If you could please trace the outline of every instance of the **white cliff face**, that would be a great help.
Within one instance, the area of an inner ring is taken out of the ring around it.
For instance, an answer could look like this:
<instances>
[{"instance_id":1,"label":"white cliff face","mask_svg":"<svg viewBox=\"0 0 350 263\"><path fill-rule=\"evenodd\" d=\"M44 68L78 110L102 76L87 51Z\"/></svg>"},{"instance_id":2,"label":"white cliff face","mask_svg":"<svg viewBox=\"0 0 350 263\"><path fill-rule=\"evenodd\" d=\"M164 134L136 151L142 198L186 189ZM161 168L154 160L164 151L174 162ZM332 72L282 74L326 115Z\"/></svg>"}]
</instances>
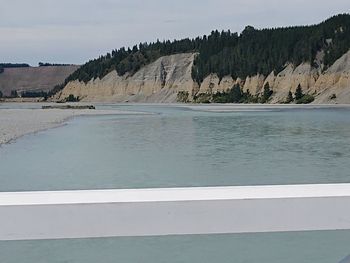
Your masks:
<instances>
[{"instance_id":1,"label":"white cliff face","mask_svg":"<svg viewBox=\"0 0 350 263\"><path fill-rule=\"evenodd\" d=\"M239 79L234 79L230 76L226 76L220 80L216 74L211 74L199 85L192 80L191 73L194 58L196 54L179 54L163 57L141 69L132 76L120 76L114 71L105 76L102 80L98 79L92 80L86 84L78 81L71 82L57 95L55 99L59 100L67 97L71 94L78 96L84 101L121 102L129 101L132 102L176 102L177 93L181 91L189 92L190 100L194 94L205 93L212 94L217 92L226 91L231 88L236 84L240 84L244 91L249 90L253 95L262 93L264 85L268 82L273 92L271 103L280 103L284 102L290 90L293 94L300 83L304 93L313 95L315 98L315 103L350 103L350 50L334 63L329 69L322 73L313 67L308 63L303 63L295 68L292 64L288 64L280 73L271 72L267 77L260 74L248 77L244 80Z\"/></svg>"},{"instance_id":2,"label":"white cliff face","mask_svg":"<svg viewBox=\"0 0 350 263\"><path fill-rule=\"evenodd\" d=\"M293 94L299 84L300 84L305 94L312 94L315 98L314 103L350 103L350 51L349 51L336 61L329 69L322 73L317 69L313 68L309 63L303 63L296 67L291 64L289 64L280 72L277 75L273 72L266 77L259 74L251 77L246 78L243 88L244 91L249 90L253 95L262 93L264 85L268 82L274 93L270 102L273 103L283 103L287 97L290 90Z\"/></svg>"},{"instance_id":3,"label":"white cliff face","mask_svg":"<svg viewBox=\"0 0 350 263\"><path fill-rule=\"evenodd\" d=\"M311 67L310 63L303 63L295 68L290 64L287 65L286 68L275 76L271 74L264 82L264 86L269 81L270 86L274 92L271 102L274 103L283 102L287 97L290 90L293 94L300 83L304 93L309 93L310 88L313 87L318 76L317 70Z\"/></svg>"},{"instance_id":4,"label":"white cliff face","mask_svg":"<svg viewBox=\"0 0 350 263\"><path fill-rule=\"evenodd\" d=\"M317 95L314 103L325 103L329 102L338 103L350 103L350 51L345 54L339 59L322 75L318 78L315 84L314 90ZM330 99L334 95L337 97L334 99Z\"/></svg>"},{"instance_id":5,"label":"white cliff face","mask_svg":"<svg viewBox=\"0 0 350 263\"><path fill-rule=\"evenodd\" d=\"M120 77L116 71L112 71L102 79L91 80L86 84L82 82L76 81L68 83L66 87L56 96L56 99L63 99L72 94L79 97L84 101L94 101L117 102L129 101L142 102L175 102L178 91L187 91L191 95L198 85L192 81L191 72L195 54L179 54L161 57L156 61L144 67L131 76L125 75Z\"/></svg>"},{"instance_id":6,"label":"white cliff face","mask_svg":"<svg viewBox=\"0 0 350 263\"><path fill-rule=\"evenodd\" d=\"M247 77L244 83L243 90L243 91L247 92L249 90L250 93L254 95L257 94L261 93L264 83L265 78L263 75L259 74L251 77Z\"/></svg>"}]
</instances>

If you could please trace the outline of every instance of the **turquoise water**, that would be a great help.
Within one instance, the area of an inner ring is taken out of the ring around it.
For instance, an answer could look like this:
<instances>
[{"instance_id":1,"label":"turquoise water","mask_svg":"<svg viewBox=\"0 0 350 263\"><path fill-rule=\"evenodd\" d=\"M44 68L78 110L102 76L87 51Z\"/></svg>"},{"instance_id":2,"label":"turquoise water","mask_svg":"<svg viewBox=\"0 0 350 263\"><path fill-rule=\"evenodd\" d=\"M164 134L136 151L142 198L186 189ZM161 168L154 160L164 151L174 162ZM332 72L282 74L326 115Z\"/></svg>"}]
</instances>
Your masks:
<instances>
[{"instance_id":1,"label":"turquoise water","mask_svg":"<svg viewBox=\"0 0 350 263\"><path fill-rule=\"evenodd\" d=\"M22 262L35 263L120 263L155 263L159 262L174 263L256 263L337 263L350 254L350 231L323 231L317 232L276 233L256 234L216 235L181 236L157 237L113 238L66 240L0 242L0 263L18 263Z\"/></svg>"},{"instance_id":2,"label":"turquoise water","mask_svg":"<svg viewBox=\"0 0 350 263\"><path fill-rule=\"evenodd\" d=\"M152 113L148 115L125 115L82 117L71 120L67 125L20 138L14 143L0 146L0 191L43 190L124 188L239 185L284 184L309 183L350 182L350 110L338 108L312 109L298 109L246 112L210 112L172 106L144 106L103 105L102 108L114 108Z\"/></svg>"},{"instance_id":3,"label":"turquoise water","mask_svg":"<svg viewBox=\"0 0 350 263\"><path fill-rule=\"evenodd\" d=\"M176 106L138 105L100 105L99 108L113 108L151 113L147 115L126 115L83 117L70 120L67 125L57 128L22 137L13 143L0 147L0 191L84 189L236 185L350 182L350 109L335 108L313 109L278 109L266 111L262 108L252 112L213 112ZM318 231L312 232L186 236L115 238L0 242L0 263L11 263L25 262L32 263L91 263L95 262L108 263L113 262L144 263L165 262L175 263L186 262L194 263L231 262L243 263L250 262L277 263L337 263L350 254L350 231ZM38 107L34 104L20 107ZM11 104L1 107L18 107Z\"/></svg>"}]
</instances>

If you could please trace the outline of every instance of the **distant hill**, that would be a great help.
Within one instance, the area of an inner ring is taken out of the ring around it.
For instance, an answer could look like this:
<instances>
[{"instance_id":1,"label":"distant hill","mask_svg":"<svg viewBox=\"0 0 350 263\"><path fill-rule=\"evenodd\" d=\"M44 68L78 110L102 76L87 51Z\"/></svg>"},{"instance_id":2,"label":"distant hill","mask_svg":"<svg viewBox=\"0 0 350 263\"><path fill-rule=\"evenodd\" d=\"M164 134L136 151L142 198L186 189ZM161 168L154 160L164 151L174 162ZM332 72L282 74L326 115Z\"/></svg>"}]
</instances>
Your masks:
<instances>
[{"instance_id":1,"label":"distant hill","mask_svg":"<svg viewBox=\"0 0 350 263\"><path fill-rule=\"evenodd\" d=\"M26 67L30 67L30 65L25 63L0 63L0 73L3 73L5 68L15 68Z\"/></svg>"},{"instance_id":2,"label":"distant hill","mask_svg":"<svg viewBox=\"0 0 350 263\"><path fill-rule=\"evenodd\" d=\"M350 14L341 14L333 17L317 25L266 29L258 30L248 25L241 34L225 31L212 31L210 35L195 38L151 43L141 43L131 48L122 48L114 50L106 55L90 61L85 64L70 76L66 82L77 80L86 82L95 78L102 78L115 69L121 77L127 73L132 75L142 67L164 56L182 53L198 53L195 59L192 72L192 78L200 84L210 73L215 73L221 78L228 75L234 78L243 78L257 74L267 75L273 71L281 71L287 62L296 65L307 62L327 68L350 49Z\"/></svg>"},{"instance_id":3,"label":"distant hill","mask_svg":"<svg viewBox=\"0 0 350 263\"><path fill-rule=\"evenodd\" d=\"M9 96L14 89L19 93L23 91L43 91L47 92L53 89L57 85L61 84L69 75L76 71L80 67L75 65L63 66L55 66L35 67L31 67L26 64L19 64L20 66L16 68L16 64L11 64L11 66L7 66L3 68L3 72L0 75L0 90L4 96ZM8 64L0 64L0 65L10 65Z\"/></svg>"},{"instance_id":4,"label":"distant hill","mask_svg":"<svg viewBox=\"0 0 350 263\"><path fill-rule=\"evenodd\" d=\"M342 14L330 18L316 25L287 27L283 28L259 29L247 26L241 34L215 30L210 35L189 39L148 43L141 43L131 48L120 48L90 61L83 65L66 79L64 83L56 88L51 94L55 93L54 100L66 100L70 95L85 101L122 102L166 102L229 103L350 103L350 14Z\"/></svg>"}]
</instances>

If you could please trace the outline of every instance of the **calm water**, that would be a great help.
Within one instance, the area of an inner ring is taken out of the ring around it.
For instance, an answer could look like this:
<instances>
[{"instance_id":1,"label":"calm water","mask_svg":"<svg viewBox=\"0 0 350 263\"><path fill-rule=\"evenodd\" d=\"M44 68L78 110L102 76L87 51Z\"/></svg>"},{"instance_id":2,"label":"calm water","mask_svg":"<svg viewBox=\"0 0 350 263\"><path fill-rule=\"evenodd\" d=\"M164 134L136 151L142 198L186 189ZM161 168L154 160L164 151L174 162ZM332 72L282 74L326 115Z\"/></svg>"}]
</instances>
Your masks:
<instances>
[{"instance_id":1,"label":"calm water","mask_svg":"<svg viewBox=\"0 0 350 263\"><path fill-rule=\"evenodd\" d=\"M126 115L83 117L74 119L62 127L22 137L14 143L0 147L0 191L43 190L156 187L238 185L350 182L350 109L303 109L245 112L211 112L172 106L144 106L103 105L102 108L114 108L152 113L148 115Z\"/></svg>"},{"instance_id":2,"label":"calm water","mask_svg":"<svg viewBox=\"0 0 350 263\"><path fill-rule=\"evenodd\" d=\"M321 263L337 263L350 254L350 231L322 231L317 232L276 233L258 234L214 235L182 236L156 237L114 238L38 241L0 242L0 263L130 263L188 263Z\"/></svg>"},{"instance_id":3,"label":"calm water","mask_svg":"<svg viewBox=\"0 0 350 263\"><path fill-rule=\"evenodd\" d=\"M148 112L148 115L139 115L82 117L71 120L67 125L20 138L14 143L0 147L0 191L83 189L114 188L237 185L344 182L350 182L350 109L302 109L244 112L212 112L172 106L145 106L102 105L98 107ZM119 262L138 263L171 262L209 263L213 262L312 263L337 263L350 254L350 231L318 231L312 232L252 234L117 238L0 242L0 263L11 263L25 262L32 263L68 263ZM18 107L15 105L4 105L1 107ZM28 107L38 107L34 104Z\"/></svg>"}]
</instances>

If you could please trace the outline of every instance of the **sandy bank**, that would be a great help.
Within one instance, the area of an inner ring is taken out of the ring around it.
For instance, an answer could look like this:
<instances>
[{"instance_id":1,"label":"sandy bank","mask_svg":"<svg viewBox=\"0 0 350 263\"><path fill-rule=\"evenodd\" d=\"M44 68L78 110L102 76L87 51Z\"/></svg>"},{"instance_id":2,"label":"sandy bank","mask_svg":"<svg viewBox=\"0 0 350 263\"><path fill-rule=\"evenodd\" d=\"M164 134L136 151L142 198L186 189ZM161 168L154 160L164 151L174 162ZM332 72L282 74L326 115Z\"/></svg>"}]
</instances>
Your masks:
<instances>
[{"instance_id":1,"label":"sandy bank","mask_svg":"<svg viewBox=\"0 0 350 263\"><path fill-rule=\"evenodd\" d=\"M0 109L0 144L7 143L26 134L32 133L59 126L70 118L78 116L97 115L107 115L130 114L143 114L139 113L115 110L69 110L51 109L47 110L39 109Z\"/></svg>"}]
</instances>

